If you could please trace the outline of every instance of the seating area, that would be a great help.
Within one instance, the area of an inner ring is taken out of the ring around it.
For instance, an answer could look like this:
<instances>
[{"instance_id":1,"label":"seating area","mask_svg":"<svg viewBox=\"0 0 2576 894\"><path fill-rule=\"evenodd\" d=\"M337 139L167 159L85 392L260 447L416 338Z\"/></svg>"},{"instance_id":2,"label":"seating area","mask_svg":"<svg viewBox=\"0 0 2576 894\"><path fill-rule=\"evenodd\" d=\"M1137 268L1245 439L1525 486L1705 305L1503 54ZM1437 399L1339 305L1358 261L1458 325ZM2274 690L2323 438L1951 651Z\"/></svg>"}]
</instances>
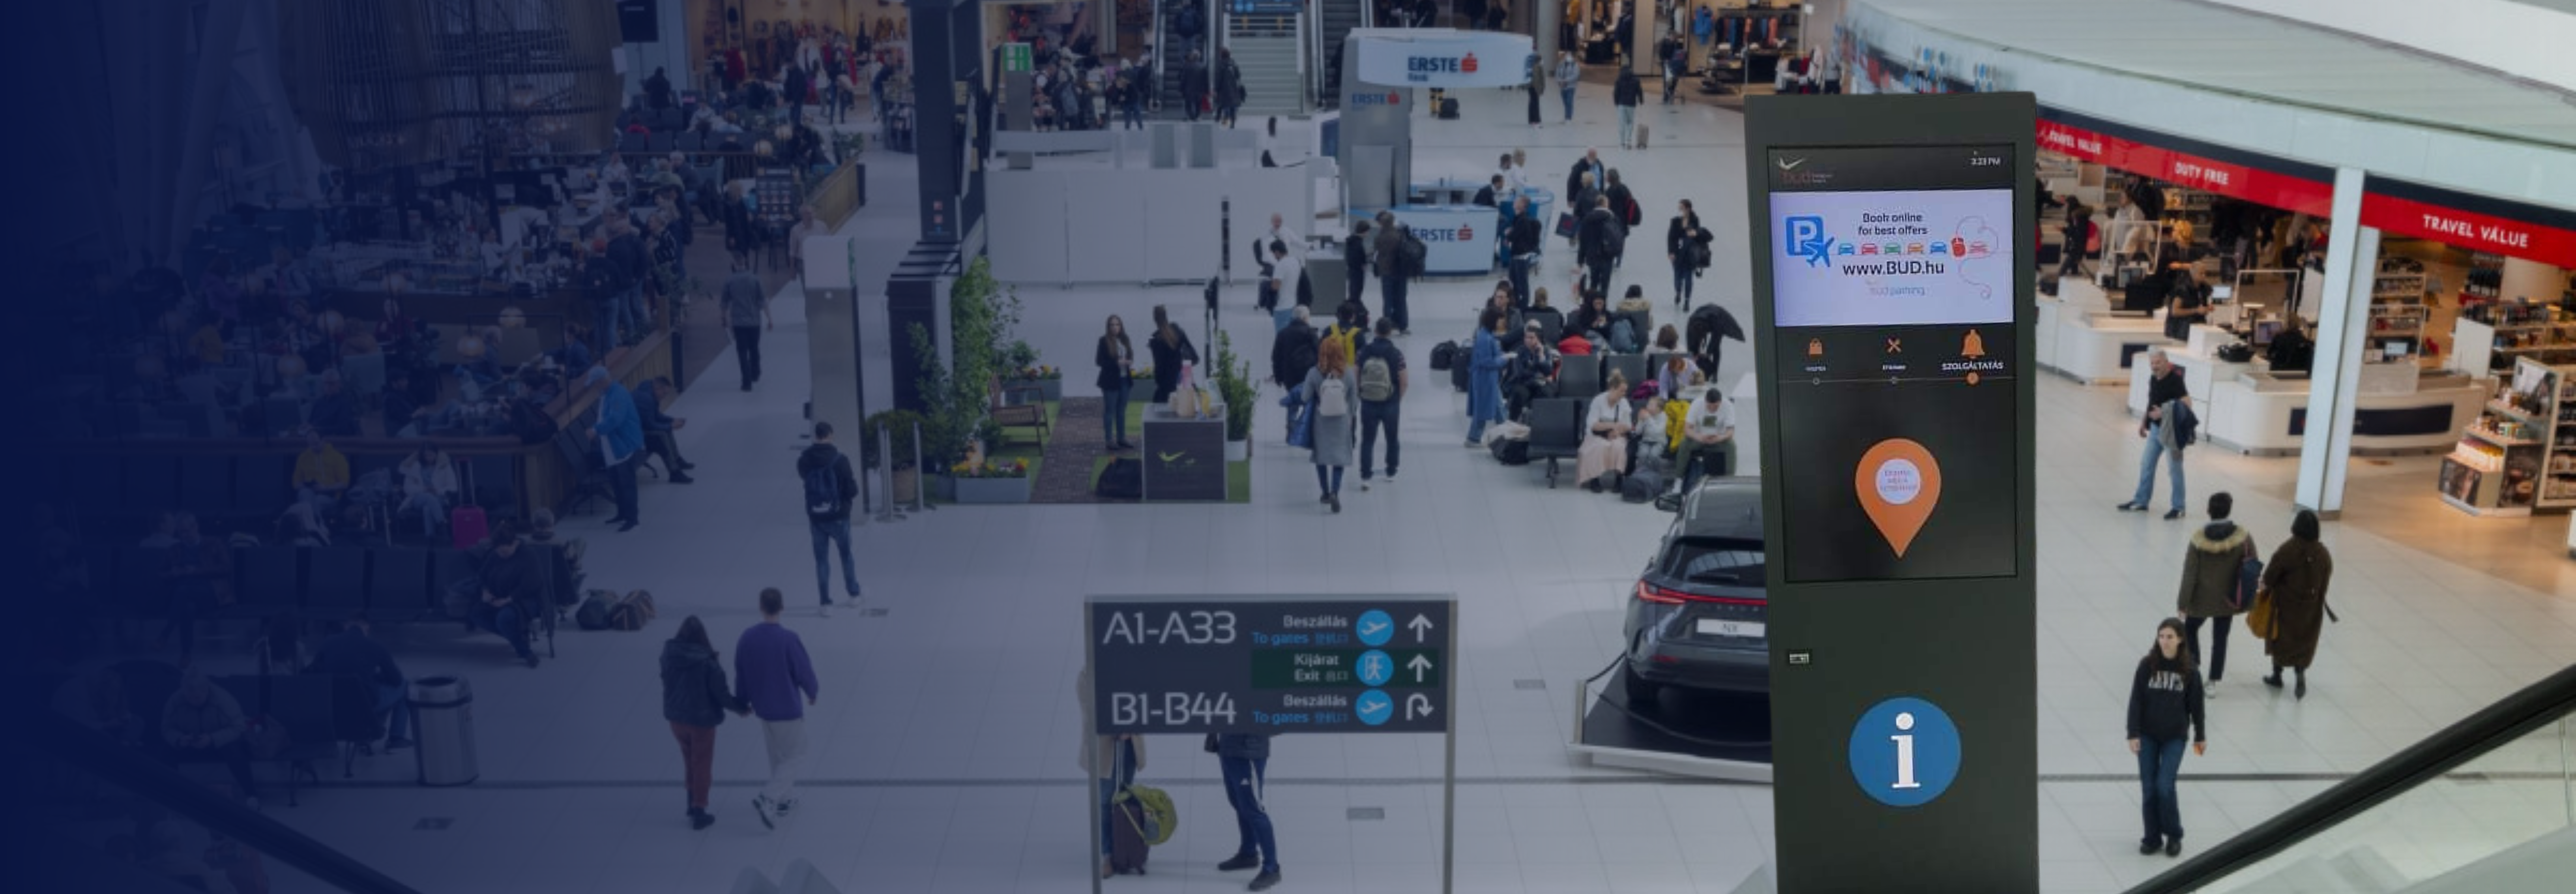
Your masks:
<instances>
[{"instance_id":1,"label":"seating area","mask_svg":"<svg viewBox=\"0 0 2576 894\"><path fill-rule=\"evenodd\" d=\"M450 592L475 574L468 551L390 546L246 546L231 548L230 602L199 615L213 622L365 618L374 623L463 622L470 598ZM170 615L169 550L150 546L91 547L82 553L91 595L88 616L106 618L121 630L131 622L163 619ZM558 591L569 584L560 573L541 574L540 603L555 610L531 613L532 634L541 634L551 658L558 615L567 601ZM551 570L563 567L562 545L524 542L520 549L534 552L539 567Z\"/></svg>"}]
</instances>

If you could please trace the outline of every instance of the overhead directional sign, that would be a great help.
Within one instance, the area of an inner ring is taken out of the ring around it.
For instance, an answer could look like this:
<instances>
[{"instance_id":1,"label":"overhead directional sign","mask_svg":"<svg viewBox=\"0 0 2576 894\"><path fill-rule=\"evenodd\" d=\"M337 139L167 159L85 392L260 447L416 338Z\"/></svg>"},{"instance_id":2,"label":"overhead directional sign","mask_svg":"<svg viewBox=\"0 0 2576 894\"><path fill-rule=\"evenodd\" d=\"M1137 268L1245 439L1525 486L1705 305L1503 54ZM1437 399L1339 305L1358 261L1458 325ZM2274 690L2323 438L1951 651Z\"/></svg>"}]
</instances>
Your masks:
<instances>
[{"instance_id":1,"label":"overhead directional sign","mask_svg":"<svg viewBox=\"0 0 2576 894\"><path fill-rule=\"evenodd\" d=\"M1445 732L1449 730L1454 599L1417 596L1311 598L1276 597L1097 597L1089 603L1089 645L1093 665L1095 728L1100 734L1147 733Z\"/></svg>"}]
</instances>

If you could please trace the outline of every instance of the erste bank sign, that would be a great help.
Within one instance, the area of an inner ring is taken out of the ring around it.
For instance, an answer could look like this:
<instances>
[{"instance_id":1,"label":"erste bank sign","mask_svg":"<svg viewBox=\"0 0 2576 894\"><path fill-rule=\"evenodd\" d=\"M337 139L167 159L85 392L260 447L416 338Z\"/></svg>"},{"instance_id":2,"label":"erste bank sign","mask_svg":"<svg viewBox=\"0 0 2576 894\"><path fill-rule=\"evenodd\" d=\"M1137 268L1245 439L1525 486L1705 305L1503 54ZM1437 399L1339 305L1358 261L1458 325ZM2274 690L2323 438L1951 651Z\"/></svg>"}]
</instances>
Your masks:
<instances>
[{"instance_id":1,"label":"erste bank sign","mask_svg":"<svg viewBox=\"0 0 2576 894\"><path fill-rule=\"evenodd\" d=\"M1355 33L1350 39L1356 46L1359 82L1370 85L1454 88L1514 86L1526 82L1527 72L1518 62L1527 59L1532 50L1531 38L1525 35L1433 29L1416 29L1373 34Z\"/></svg>"}]
</instances>

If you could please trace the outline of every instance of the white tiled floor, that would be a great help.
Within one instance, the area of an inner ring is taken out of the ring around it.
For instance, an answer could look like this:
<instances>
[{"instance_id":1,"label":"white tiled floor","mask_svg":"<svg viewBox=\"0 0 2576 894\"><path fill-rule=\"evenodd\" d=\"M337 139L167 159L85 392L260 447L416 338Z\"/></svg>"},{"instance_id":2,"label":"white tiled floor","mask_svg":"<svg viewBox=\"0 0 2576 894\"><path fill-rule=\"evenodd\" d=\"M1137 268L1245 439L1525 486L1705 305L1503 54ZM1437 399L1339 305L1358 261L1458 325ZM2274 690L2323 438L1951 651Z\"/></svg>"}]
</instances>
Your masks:
<instances>
[{"instance_id":1,"label":"white tiled floor","mask_svg":"<svg viewBox=\"0 0 2576 894\"><path fill-rule=\"evenodd\" d=\"M317 792L278 816L426 891L721 891L744 866L778 874L792 857L813 861L843 891L1065 892L1085 888L1086 801L1076 763L1077 606L1086 593L1455 591L1462 601L1457 890L1477 892L1724 892L1762 864L1772 849L1769 788L1649 778L1577 765L1566 755L1574 687L1616 655L1623 588L1667 520L1641 506L1541 485L1534 469L1501 467L1460 448L1462 401L1422 364L1403 414L1408 454L1401 483L1347 494L1343 515L1316 506L1304 457L1277 445L1278 410L1263 403L1250 506L948 508L857 533L869 604L886 616L794 617L824 678L801 816L765 834L746 806L764 767L754 728L734 722L719 734L715 828L686 830L676 751L660 718L655 655L680 615L703 616L728 648L766 584L810 599L809 553L789 464L799 441L804 322L792 288L767 349L772 382L743 395L723 361L678 403L700 484L646 484L642 529L619 535L581 517L596 586L652 589L665 616L645 633L564 633L560 658L533 672L508 663L498 643L435 626L397 634L410 673L467 673L477 688L482 782L455 791L412 788L407 762L379 757L360 767L367 786ZM2344 622L2329 629L2304 702L2259 688L2260 644L2238 634L2234 672L2211 707L2211 752L2185 764L2185 821L2195 845L2219 841L2576 657L2576 598L2502 582L2435 542L2398 542L2343 523L2326 531L2339 566L2333 596ZM2039 449L2042 878L2050 891L2114 891L2172 864L2135 855L2137 799L2120 727L2129 671L2171 599L2188 525L2109 511L2132 486L2137 449L2116 393L2042 379ZM1311 736L1278 741L1272 792L1290 891L1429 892L1437 879L1437 739ZM1658 133L1651 153L1609 153L1659 221L1676 197L1696 198L1726 258L1743 254L1740 129L1734 114L1692 106L1644 112ZM1117 891L1230 891L1245 879L1212 871L1235 844L1212 760L1182 736L1152 740L1144 780L1173 791L1184 822L1147 877L1112 880ZM1538 173L1553 181L1587 142L1615 145L1606 98L1587 85L1588 121L1528 132L1515 94L1467 95L1467 121L1416 124L1424 157L1480 167L1502 146L1528 145ZM1080 371L1101 316L1194 301L1190 290L1029 287L1023 333L1052 361ZM2286 531L2291 462L2193 453L2193 494L2228 488L2266 549ZM904 156L887 156L858 227L877 271L904 248L910 197ZM1488 280L1418 284L1410 357L1462 332ZM1740 265L1712 270L1701 291L1749 320ZM1265 369L1269 327L1246 310L1225 321L1257 369ZM1629 275L1664 297L1660 263ZM1728 352L1728 380L1750 368L1750 349ZM1384 820L1348 821L1349 807L1383 807ZM431 816L456 820L442 832L410 831Z\"/></svg>"}]
</instances>

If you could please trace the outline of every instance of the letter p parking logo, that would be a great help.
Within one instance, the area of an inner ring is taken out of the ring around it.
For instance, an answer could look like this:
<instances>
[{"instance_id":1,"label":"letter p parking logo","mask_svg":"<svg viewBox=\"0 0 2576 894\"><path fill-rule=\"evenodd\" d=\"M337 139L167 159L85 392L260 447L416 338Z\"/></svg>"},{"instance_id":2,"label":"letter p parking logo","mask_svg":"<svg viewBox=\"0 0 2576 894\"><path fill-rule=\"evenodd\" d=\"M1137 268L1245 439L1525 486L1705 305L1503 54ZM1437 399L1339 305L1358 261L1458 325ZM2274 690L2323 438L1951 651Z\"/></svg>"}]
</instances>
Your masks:
<instances>
[{"instance_id":1,"label":"letter p parking logo","mask_svg":"<svg viewBox=\"0 0 2576 894\"><path fill-rule=\"evenodd\" d=\"M1901 697L1885 700L1864 713L1852 731L1848 747L1849 764L1856 784L1872 799L1892 807L1909 808L1924 805L1938 798L1956 778L1961 764L1961 735L1950 717L1938 707L1919 698Z\"/></svg>"},{"instance_id":2,"label":"letter p parking logo","mask_svg":"<svg viewBox=\"0 0 2576 894\"><path fill-rule=\"evenodd\" d=\"M1792 258L1803 258L1813 267L1820 267L1829 263L1833 250L1833 239L1827 233L1822 216L1789 216L1784 220L1785 242L1784 250Z\"/></svg>"}]
</instances>

